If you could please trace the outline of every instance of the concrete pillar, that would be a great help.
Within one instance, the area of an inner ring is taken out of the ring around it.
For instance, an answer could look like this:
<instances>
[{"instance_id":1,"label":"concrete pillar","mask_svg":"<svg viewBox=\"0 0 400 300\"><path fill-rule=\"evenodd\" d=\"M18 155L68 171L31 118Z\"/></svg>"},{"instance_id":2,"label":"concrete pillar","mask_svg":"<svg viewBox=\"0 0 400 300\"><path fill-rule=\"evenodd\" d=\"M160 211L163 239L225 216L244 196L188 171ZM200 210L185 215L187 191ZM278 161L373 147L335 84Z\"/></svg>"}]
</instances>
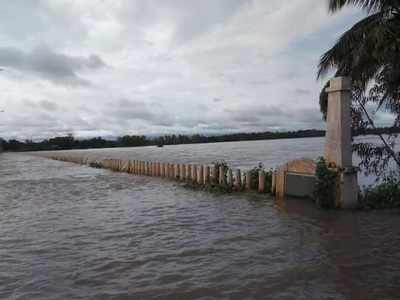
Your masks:
<instances>
[{"instance_id":1,"label":"concrete pillar","mask_svg":"<svg viewBox=\"0 0 400 300\"><path fill-rule=\"evenodd\" d=\"M203 185L204 180L203 173L203 165L198 165L197 168L197 182L199 185Z\"/></svg>"},{"instance_id":2,"label":"concrete pillar","mask_svg":"<svg viewBox=\"0 0 400 300\"><path fill-rule=\"evenodd\" d=\"M250 176L251 172L249 171L247 171L245 177L245 186L246 190L251 190L251 174Z\"/></svg>"},{"instance_id":3,"label":"concrete pillar","mask_svg":"<svg viewBox=\"0 0 400 300\"><path fill-rule=\"evenodd\" d=\"M192 165L191 172L191 179L193 183L196 183L197 173L197 167L196 165Z\"/></svg>"},{"instance_id":4,"label":"concrete pillar","mask_svg":"<svg viewBox=\"0 0 400 300\"><path fill-rule=\"evenodd\" d=\"M211 169L210 167L210 181L215 184L218 182L217 173L218 173L217 171L217 167L215 165L212 165Z\"/></svg>"},{"instance_id":5,"label":"concrete pillar","mask_svg":"<svg viewBox=\"0 0 400 300\"><path fill-rule=\"evenodd\" d=\"M227 183L228 187L232 187L233 185L233 176L232 171L233 170L229 169L227 171Z\"/></svg>"},{"instance_id":6,"label":"concrete pillar","mask_svg":"<svg viewBox=\"0 0 400 300\"><path fill-rule=\"evenodd\" d=\"M271 191L270 191L272 195L275 195L276 189L276 179L277 173L275 170L272 174L272 180L271 187Z\"/></svg>"},{"instance_id":7,"label":"concrete pillar","mask_svg":"<svg viewBox=\"0 0 400 300\"><path fill-rule=\"evenodd\" d=\"M169 174L170 174L169 176L171 179L174 178L174 164L170 163L169 166Z\"/></svg>"},{"instance_id":8,"label":"concrete pillar","mask_svg":"<svg viewBox=\"0 0 400 300\"><path fill-rule=\"evenodd\" d=\"M224 185L226 183L225 180L224 167L222 166L220 166L218 172L219 178L218 180L220 185Z\"/></svg>"},{"instance_id":9,"label":"concrete pillar","mask_svg":"<svg viewBox=\"0 0 400 300\"><path fill-rule=\"evenodd\" d=\"M259 176L258 191L260 193L264 193L265 191L265 175L264 171L260 170L259 172Z\"/></svg>"},{"instance_id":10,"label":"concrete pillar","mask_svg":"<svg viewBox=\"0 0 400 300\"><path fill-rule=\"evenodd\" d=\"M179 170L180 172L179 164L174 164L174 179L177 180L179 179Z\"/></svg>"},{"instance_id":11,"label":"concrete pillar","mask_svg":"<svg viewBox=\"0 0 400 300\"><path fill-rule=\"evenodd\" d=\"M168 163L168 178L172 178L173 176L173 165L172 163Z\"/></svg>"},{"instance_id":12,"label":"concrete pillar","mask_svg":"<svg viewBox=\"0 0 400 300\"><path fill-rule=\"evenodd\" d=\"M165 177L168 178L170 177L170 163L166 163L165 166Z\"/></svg>"},{"instance_id":13,"label":"concrete pillar","mask_svg":"<svg viewBox=\"0 0 400 300\"><path fill-rule=\"evenodd\" d=\"M240 191L241 189L241 174L240 169L236 169L235 171L234 178L234 187L236 191Z\"/></svg>"},{"instance_id":14,"label":"concrete pillar","mask_svg":"<svg viewBox=\"0 0 400 300\"><path fill-rule=\"evenodd\" d=\"M160 173L161 177L165 177L165 163L161 163L161 167L159 168L161 168Z\"/></svg>"},{"instance_id":15,"label":"concrete pillar","mask_svg":"<svg viewBox=\"0 0 400 300\"><path fill-rule=\"evenodd\" d=\"M191 181L192 179L191 174L192 176L191 171L191 166L189 163L186 167L186 179L187 181Z\"/></svg>"},{"instance_id":16,"label":"concrete pillar","mask_svg":"<svg viewBox=\"0 0 400 300\"><path fill-rule=\"evenodd\" d=\"M206 185L209 183L210 179L210 167L208 166L204 166L204 170L203 174L204 172L203 184Z\"/></svg>"},{"instance_id":17,"label":"concrete pillar","mask_svg":"<svg viewBox=\"0 0 400 300\"><path fill-rule=\"evenodd\" d=\"M337 206L341 208L349 208L357 206L358 195L357 172L352 164L351 116L350 112L352 99L351 92L351 79L347 77L336 77L330 81L330 87L326 89L328 96L328 103L326 136L325 153L325 158L328 164L332 165L338 168L340 173L340 182L337 188Z\"/></svg>"},{"instance_id":18,"label":"concrete pillar","mask_svg":"<svg viewBox=\"0 0 400 300\"><path fill-rule=\"evenodd\" d=\"M185 180L185 166L184 164L180 164L179 166L180 170L180 180L183 181Z\"/></svg>"},{"instance_id":19,"label":"concrete pillar","mask_svg":"<svg viewBox=\"0 0 400 300\"><path fill-rule=\"evenodd\" d=\"M164 177L166 177L167 179L168 175L168 163L164 163Z\"/></svg>"}]
</instances>

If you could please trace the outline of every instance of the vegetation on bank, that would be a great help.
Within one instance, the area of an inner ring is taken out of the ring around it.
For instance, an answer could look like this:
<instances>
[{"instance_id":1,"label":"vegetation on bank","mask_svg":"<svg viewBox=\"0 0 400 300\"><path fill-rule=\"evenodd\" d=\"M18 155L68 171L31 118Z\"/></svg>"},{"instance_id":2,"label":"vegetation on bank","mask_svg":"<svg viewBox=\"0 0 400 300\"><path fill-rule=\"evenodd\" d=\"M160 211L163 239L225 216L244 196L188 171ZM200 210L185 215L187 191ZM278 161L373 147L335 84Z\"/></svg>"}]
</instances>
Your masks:
<instances>
[{"instance_id":1,"label":"vegetation on bank","mask_svg":"<svg viewBox=\"0 0 400 300\"><path fill-rule=\"evenodd\" d=\"M39 142L35 142L31 140L22 141L14 140L2 141L2 146L5 151L30 151L53 150L87 149L98 148L128 147L169 145L207 143L238 141L271 140L274 139L300 138L315 137L323 137L326 131L320 130L304 130L279 132L240 133L209 136L196 134L194 135L166 135L158 137L151 137L132 135L128 135L116 138L115 140L109 140L99 137L88 139L79 139L75 138L71 135L47 139Z\"/></svg>"},{"instance_id":2,"label":"vegetation on bank","mask_svg":"<svg viewBox=\"0 0 400 300\"><path fill-rule=\"evenodd\" d=\"M381 182L367 187L362 191L360 191L359 198L359 209L385 209L400 208L400 173L392 173L384 178ZM335 187L338 183L338 177L339 173L337 169L329 167L323 157L317 161L316 176L316 182L314 194L314 200L317 206L324 209L331 209L335 208L336 189Z\"/></svg>"},{"instance_id":3,"label":"vegetation on bank","mask_svg":"<svg viewBox=\"0 0 400 300\"><path fill-rule=\"evenodd\" d=\"M151 137L132 135L121 136L114 140L106 139L99 137L87 139L79 139L75 138L71 135L51 138L36 142L31 140L21 141L13 139L7 141L0 139L2 147L4 151L34 151L57 150L88 149L126 147L152 146L167 145L206 143L241 141L268 140L279 139L300 138L321 137L325 136L325 131L312 129L310 130L304 130L280 132L239 133L222 135L208 136L196 134L197 135L167 135L159 137ZM398 128L385 128L369 129L354 133L356 135L371 135L381 133L392 133L396 132L400 133L400 127Z\"/></svg>"},{"instance_id":4,"label":"vegetation on bank","mask_svg":"<svg viewBox=\"0 0 400 300\"><path fill-rule=\"evenodd\" d=\"M361 199L361 205L366 208L376 209L395 208L400 208L400 175L398 174L383 178L383 182L374 186L367 187L364 192Z\"/></svg>"}]
</instances>

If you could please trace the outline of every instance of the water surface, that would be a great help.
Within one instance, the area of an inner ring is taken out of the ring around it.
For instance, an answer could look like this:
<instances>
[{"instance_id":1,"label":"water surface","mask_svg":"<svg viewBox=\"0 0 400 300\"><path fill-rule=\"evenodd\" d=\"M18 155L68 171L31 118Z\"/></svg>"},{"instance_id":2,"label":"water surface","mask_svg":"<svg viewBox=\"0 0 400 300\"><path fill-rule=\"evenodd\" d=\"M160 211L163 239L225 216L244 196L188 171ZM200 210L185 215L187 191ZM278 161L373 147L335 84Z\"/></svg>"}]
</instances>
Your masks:
<instances>
[{"instance_id":1,"label":"water surface","mask_svg":"<svg viewBox=\"0 0 400 300\"><path fill-rule=\"evenodd\" d=\"M1 154L0 160L0 299L399 299L400 291L400 221L399 212L329 212L317 210L310 203L294 200L278 203L265 196L237 194L217 195L186 189L170 181L107 171L21 154ZM170 158L185 158L171 150ZM147 153L159 151L156 147ZM239 146L235 144L231 153Z\"/></svg>"}]
</instances>

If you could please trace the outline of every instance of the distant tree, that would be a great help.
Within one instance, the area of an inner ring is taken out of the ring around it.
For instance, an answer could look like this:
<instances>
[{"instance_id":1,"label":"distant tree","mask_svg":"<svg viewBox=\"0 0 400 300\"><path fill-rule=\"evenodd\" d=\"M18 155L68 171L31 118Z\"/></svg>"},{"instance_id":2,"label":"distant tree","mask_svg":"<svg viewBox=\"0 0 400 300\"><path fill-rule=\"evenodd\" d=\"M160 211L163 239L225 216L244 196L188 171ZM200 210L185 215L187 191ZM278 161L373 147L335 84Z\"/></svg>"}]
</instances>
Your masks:
<instances>
[{"instance_id":1,"label":"distant tree","mask_svg":"<svg viewBox=\"0 0 400 300\"><path fill-rule=\"evenodd\" d=\"M393 128L400 128L400 0L328 0L330 12L334 13L348 5L352 5L358 7L366 13L366 17L357 23L340 37L336 44L321 57L319 68L318 77L324 76L332 69L336 70L336 76L350 76L353 81L353 101L352 105L353 127L356 131L371 129L376 129L375 120L375 114L379 111L391 112L394 117ZM378 175L383 174L389 162L393 159L400 170L400 153L395 151L395 134L391 134L386 138L380 134L381 145L362 143L354 144L354 150L362 157L362 165L367 172L372 172ZM327 102L327 96L324 89L320 96L320 105L322 113L326 116Z\"/></svg>"}]
</instances>

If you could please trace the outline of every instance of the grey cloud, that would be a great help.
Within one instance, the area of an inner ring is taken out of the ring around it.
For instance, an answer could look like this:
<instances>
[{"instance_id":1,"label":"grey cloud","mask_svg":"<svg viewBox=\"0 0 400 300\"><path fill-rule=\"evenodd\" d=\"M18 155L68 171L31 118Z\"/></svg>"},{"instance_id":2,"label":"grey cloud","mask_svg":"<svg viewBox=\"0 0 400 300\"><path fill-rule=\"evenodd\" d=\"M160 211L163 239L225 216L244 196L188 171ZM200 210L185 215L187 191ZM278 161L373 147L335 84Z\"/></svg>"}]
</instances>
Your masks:
<instances>
[{"instance_id":1,"label":"grey cloud","mask_svg":"<svg viewBox=\"0 0 400 300\"><path fill-rule=\"evenodd\" d=\"M57 103L46 100L43 100L39 102L40 107L47 111L51 111L52 112L57 110L58 108L58 107Z\"/></svg>"},{"instance_id":2,"label":"grey cloud","mask_svg":"<svg viewBox=\"0 0 400 300\"><path fill-rule=\"evenodd\" d=\"M158 1L150 0L148 1L129 1L125 8L123 15L130 22L134 22L134 26L140 24L141 26L148 27L158 22L164 21L173 26L174 38L175 42L184 42L190 40L211 30L225 21L232 16L244 5L253 2L253 0L228 0L208 1L188 0L182 1L168 0Z\"/></svg>"},{"instance_id":3,"label":"grey cloud","mask_svg":"<svg viewBox=\"0 0 400 300\"><path fill-rule=\"evenodd\" d=\"M270 127L293 128L297 126L299 128L320 127L323 125L321 115L317 108L314 109L290 107L283 108L276 106L261 106L255 107L249 107L233 109L225 109L229 119L235 122L238 122L244 126L257 128L266 127Z\"/></svg>"},{"instance_id":4,"label":"grey cloud","mask_svg":"<svg viewBox=\"0 0 400 300\"><path fill-rule=\"evenodd\" d=\"M222 99L220 98L213 98L213 102L217 103L222 101Z\"/></svg>"},{"instance_id":5,"label":"grey cloud","mask_svg":"<svg viewBox=\"0 0 400 300\"><path fill-rule=\"evenodd\" d=\"M144 102L140 101L136 101L123 98L115 103L109 103L112 108L102 112L105 115L110 119L117 123L129 122L133 120L139 120L144 122L149 125L158 126L163 126L167 127L175 125L175 120L165 113L159 104L157 108L154 104L150 105Z\"/></svg>"},{"instance_id":6,"label":"grey cloud","mask_svg":"<svg viewBox=\"0 0 400 300\"><path fill-rule=\"evenodd\" d=\"M300 95L311 95L312 93L312 91L308 89L306 89L298 88L294 90L295 94Z\"/></svg>"},{"instance_id":7,"label":"grey cloud","mask_svg":"<svg viewBox=\"0 0 400 300\"><path fill-rule=\"evenodd\" d=\"M87 57L79 56L72 56L55 52L45 47L39 47L30 52L26 52L14 47L0 47L0 65L20 71L33 73L43 78L58 84L77 85L87 85L91 83L88 80L83 78L78 75L78 71L95 70L103 67L106 65L99 56L93 54Z\"/></svg>"}]
</instances>

